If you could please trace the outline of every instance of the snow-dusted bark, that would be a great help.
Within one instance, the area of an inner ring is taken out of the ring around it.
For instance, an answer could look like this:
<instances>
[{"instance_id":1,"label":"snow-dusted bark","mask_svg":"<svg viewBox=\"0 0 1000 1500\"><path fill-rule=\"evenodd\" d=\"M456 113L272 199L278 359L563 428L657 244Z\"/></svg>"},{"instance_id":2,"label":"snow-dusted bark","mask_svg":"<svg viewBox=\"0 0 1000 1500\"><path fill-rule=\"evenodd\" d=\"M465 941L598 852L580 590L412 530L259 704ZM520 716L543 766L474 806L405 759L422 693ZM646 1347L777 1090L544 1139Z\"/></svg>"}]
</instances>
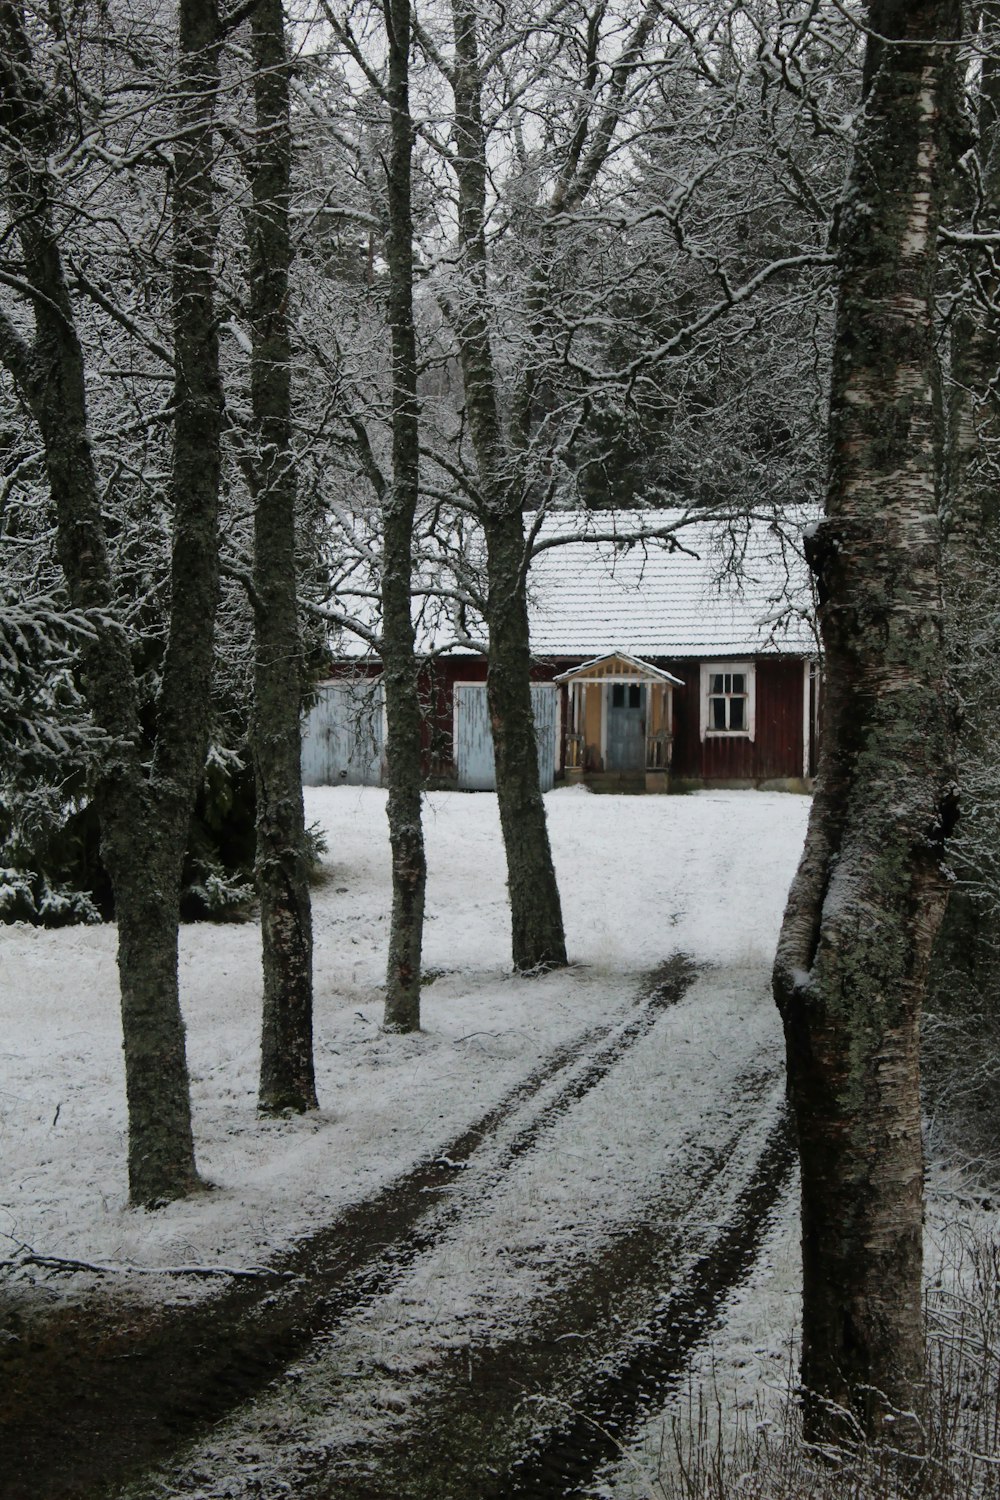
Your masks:
<instances>
[{"instance_id":1,"label":"snow-dusted bark","mask_svg":"<svg viewBox=\"0 0 1000 1500\"><path fill-rule=\"evenodd\" d=\"M791 1095L797 1116L802 1173L803 1315L802 1371L808 1436L840 1440L892 1431L896 1445L917 1446L920 1425L899 1415L919 1409L924 1367L922 1296L922 1163L918 1056L919 1024L930 953L945 899L938 862L953 810L953 728L945 677L936 476L931 303L943 178L942 132L962 8L956 0L873 0L868 20L877 37L868 71L869 89L841 221L841 263L831 406L831 468L826 515L810 545L818 580L826 667L826 711L819 783L802 860L790 893L774 970L775 995L784 1021Z\"/></svg>"},{"instance_id":2,"label":"snow-dusted bark","mask_svg":"<svg viewBox=\"0 0 1000 1500\"><path fill-rule=\"evenodd\" d=\"M995 914L1000 902L1000 798L994 718L996 664L1000 649L1000 590L997 561L1000 514L1000 407L996 390L1000 359L1000 327L996 311L999 286L994 256L973 243L960 255L957 306L951 321L950 363L946 372L945 407L948 418L944 501L946 622L950 677L961 707L958 749L963 814L948 856L956 874L937 951L935 1010L971 1015L995 1003L998 969ZM974 211L963 227L992 236L1000 219L1000 4L979 6L981 27L976 43L983 60L977 80L978 150L967 159L976 168L965 180L958 207Z\"/></svg>"},{"instance_id":3,"label":"snow-dusted bark","mask_svg":"<svg viewBox=\"0 0 1000 1500\"><path fill-rule=\"evenodd\" d=\"M156 736L151 766L143 764L136 676L126 634L112 619L113 589L105 523L88 428L87 376L57 228L57 186L50 167L58 120L39 78L20 8L0 5L4 63L0 68L0 123L4 128L3 190L17 235L35 333L29 347L12 318L0 316L0 354L42 433L47 479L57 519L57 545L72 603L97 620L97 641L83 652L85 690L95 719L110 741L97 788L103 858L114 886L129 1123L129 1184L132 1203L152 1206L185 1193L196 1184L183 1025L178 1001L177 930L181 868L194 799L205 766L214 623L218 592L217 516L221 406L214 307L213 119L218 78L218 17L214 0L181 0L172 204L174 371L173 525L170 622L156 715Z\"/></svg>"},{"instance_id":4,"label":"snow-dusted bark","mask_svg":"<svg viewBox=\"0 0 1000 1500\"><path fill-rule=\"evenodd\" d=\"M420 1025L420 976L426 871L421 812L421 722L411 605L414 524L419 484L419 427L417 389L417 356L413 298L412 119L409 104L409 63L412 20L409 0L384 0L383 8L388 48L387 100L390 112L390 147L387 174L389 296L388 304L392 346L392 481L382 494L383 557L381 581L382 635L381 645L387 724L388 817L392 856L393 894L386 981L385 1026L396 1031L415 1031Z\"/></svg>"},{"instance_id":5,"label":"snow-dusted bark","mask_svg":"<svg viewBox=\"0 0 1000 1500\"><path fill-rule=\"evenodd\" d=\"M259 456L254 508L254 600L255 654L252 740L257 800L256 880L261 909L264 990L259 1105L264 1112L316 1107L312 1036L312 924L301 778L300 714L302 690L302 659L297 616L296 529L296 467L292 448L291 349L288 301L292 246L288 219L292 144L287 61L282 0L256 0L252 21L256 129L252 208L249 218L249 309L252 334L251 393Z\"/></svg>"},{"instance_id":6,"label":"snow-dusted bark","mask_svg":"<svg viewBox=\"0 0 1000 1500\"><path fill-rule=\"evenodd\" d=\"M486 539L488 580L487 615L489 646L487 689L494 743L498 802L507 858L514 965L523 971L566 964L566 952L561 910L537 769L537 750L530 691L530 652L526 590L527 573L520 478L504 440L486 306L487 257L485 235L487 162L475 7L464 0L452 0L455 53L453 67L455 169L458 185L459 244L465 278L456 325L470 431L477 464L480 496L479 516Z\"/></svg>"}]
</instances>

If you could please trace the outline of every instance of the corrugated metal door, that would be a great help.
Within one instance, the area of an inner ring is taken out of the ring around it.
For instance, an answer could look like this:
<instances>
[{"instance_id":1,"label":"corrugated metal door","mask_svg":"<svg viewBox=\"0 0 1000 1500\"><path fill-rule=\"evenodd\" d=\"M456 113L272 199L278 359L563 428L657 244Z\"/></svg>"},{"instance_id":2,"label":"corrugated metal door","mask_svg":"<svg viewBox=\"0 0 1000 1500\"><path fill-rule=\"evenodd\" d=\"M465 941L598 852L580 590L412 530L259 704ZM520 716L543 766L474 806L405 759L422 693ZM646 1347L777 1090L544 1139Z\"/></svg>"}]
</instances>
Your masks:
<instances>
[{"instance_id":1,"label":"corrugated metal door","mask_svg":"<svg viewBox=\"0 0 1000 1500\"><path fill-rule=\"evenodd\" d=\"M327 683L319 687L314 705L304 720L302 732L302 776L304 785L380 785L383 778L383 690L381 681Z\"/></svg>"},{"instance_id":2,"label":"corrugated metal door","mask_svg":"<svg viewBox=\"0 0 1000 1500\"><path fill-rule=\"evenodd\" d=\"M554 782L558 736L559 692L554 684L533 684L531 690L536 734L538 745L538 754L540 785L543 792L552 789Z\"/></svg>"},{"instance_id":3,"label":"corrugated metal door","mask_svg":"<svg viewBox=\"0 0 1000 1500\"><path fill-rule=\"evenodd\" d=\"M459 684L454 688L455 718L455 759L459 787L470 790L495 790L495 765L485 684ZM558 722L558 691L554 684L533 684L531 690L537 740L540 784L543 792L551 789L554 783Z\"/></svg>"}]
</instances>

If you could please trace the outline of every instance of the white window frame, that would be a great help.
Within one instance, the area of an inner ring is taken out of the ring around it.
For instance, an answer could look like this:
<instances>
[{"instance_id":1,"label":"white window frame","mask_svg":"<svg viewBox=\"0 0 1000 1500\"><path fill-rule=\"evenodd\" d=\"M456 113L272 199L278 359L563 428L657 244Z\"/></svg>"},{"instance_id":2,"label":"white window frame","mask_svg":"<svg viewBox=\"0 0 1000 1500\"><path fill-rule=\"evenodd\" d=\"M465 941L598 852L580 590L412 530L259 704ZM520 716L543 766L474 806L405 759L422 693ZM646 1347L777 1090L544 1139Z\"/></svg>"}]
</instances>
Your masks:
<instances>
[{"instance_id":1,"label":"white window frame","mask_svg":"<svg viewBox=\"0 0 1000 1500\"><path fill-rule=\"evenodd\" d=\"M746 738L753 742L755 735L755 663L745 661L713 661L700 663L700 737L703 742L707 738ZM709 726L709 706L711 677L720 674L744 674L747 682L746 705L746 727L742 729L716 729Z\"/></svg>"}]
</instances>

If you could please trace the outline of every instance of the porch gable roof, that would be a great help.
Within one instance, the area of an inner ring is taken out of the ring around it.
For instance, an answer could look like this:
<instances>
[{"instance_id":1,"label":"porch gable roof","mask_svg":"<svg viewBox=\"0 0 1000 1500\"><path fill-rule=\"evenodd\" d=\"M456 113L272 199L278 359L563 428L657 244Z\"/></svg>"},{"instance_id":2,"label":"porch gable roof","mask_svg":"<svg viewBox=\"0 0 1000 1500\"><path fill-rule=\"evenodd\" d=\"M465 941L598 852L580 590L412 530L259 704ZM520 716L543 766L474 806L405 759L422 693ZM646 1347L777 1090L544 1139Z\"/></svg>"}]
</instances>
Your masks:
<instances>
[{"instance_id":1,"label":"porch gable roof","mask_svg":"<svg viewBox=\"0 0 1000 1500\"><path fill-rule=\"evenodd\" d=\"M593 683L654 681L674 686L684 687L683 681L666 670L621 650L613 650L557 675L553 680L558 683L582 682Z\"/></svg>"}]
</instances>

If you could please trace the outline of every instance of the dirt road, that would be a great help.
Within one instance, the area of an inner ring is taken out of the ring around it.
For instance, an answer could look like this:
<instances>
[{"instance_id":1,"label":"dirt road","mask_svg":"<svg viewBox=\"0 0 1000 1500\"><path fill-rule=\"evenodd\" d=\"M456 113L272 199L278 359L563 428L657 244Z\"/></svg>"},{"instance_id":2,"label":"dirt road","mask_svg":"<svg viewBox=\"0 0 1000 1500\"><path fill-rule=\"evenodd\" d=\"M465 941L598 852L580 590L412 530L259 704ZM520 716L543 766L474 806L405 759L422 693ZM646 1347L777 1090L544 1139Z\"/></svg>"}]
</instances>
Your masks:
<instances>
[{"instance_id":1,"label":"dirt road","mask_svg":"<svg viewBox=\"0 0 1000 1500\"><path fill-rule=\"evenodd\" d=\"M595 1237L592 1252L554 1267L550 1246L544 1272L551 1289L521 1318L479 1323L471 1316L460 1337L445 1336L433 1358L382 1367L367 1329L418 1300L406 1287L417 1272L427 1274L477 1215L490 1235L504 1193L616 1080L621 1100L623 1070L637 1062L696 974L680 956L649 979L630 1014L593 1029L555 1053L432 1161L426 1161L275 1262L271 1277L235 1283L203 1302L117 1317L105 1294L4 1344L0 1406L0 1495L5 1500L91 1500L112 1495L295 1495L344 1500L491 1500L577 1494L678 1374L730 1288L752 1262L769 1213L791 1168L791 1154L774 1052L749 1057L730 1082L731 1104L717 1100L711 1130L691 1126L672 1148L678 1166L629 1214ZM284 1456L270 1468L240 1442L243 1427ZM646 1061L645 1086L657 1075Z\"/></svg>"}]
</instances>

